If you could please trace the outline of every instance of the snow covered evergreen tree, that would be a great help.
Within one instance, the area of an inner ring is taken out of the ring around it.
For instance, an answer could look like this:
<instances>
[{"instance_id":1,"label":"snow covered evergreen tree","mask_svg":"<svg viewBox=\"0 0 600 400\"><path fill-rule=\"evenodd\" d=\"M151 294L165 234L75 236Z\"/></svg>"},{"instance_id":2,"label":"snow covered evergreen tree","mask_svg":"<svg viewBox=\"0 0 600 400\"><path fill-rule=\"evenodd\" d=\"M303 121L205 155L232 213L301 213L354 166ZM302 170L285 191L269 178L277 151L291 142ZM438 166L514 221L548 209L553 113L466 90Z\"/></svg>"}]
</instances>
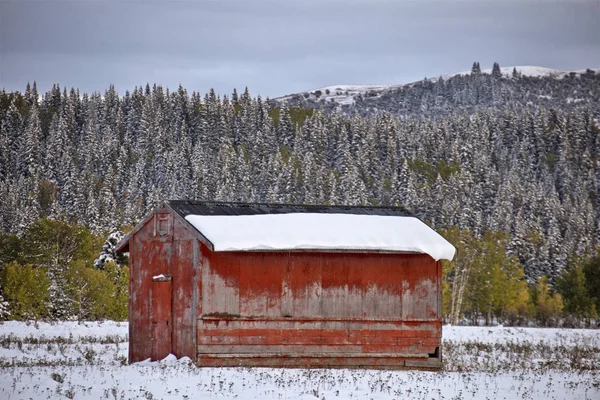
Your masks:
<instances>
[{"instance_id":1,"label":"snow covered evergreen tree","mask_svg":"<svg viewBox=\"0 0 600 400\"><path fill-rule=\"evenodd\" d=\"M491 76L497 79L501 78L502 76L501 70L499 64L496 62L494 62Z\"/></svg>"},{"instance_id":2,"label":"snow covered evergreen tree","mask_svg":"<svg viewBox=\"0 0 600 400\"><path fill-rule=\"evenodd\" d=\"M116 247L119 242L123 239L124 235L117 228L113 228L110 232L103 245L102 251L99 256L94 262L94 267L98 269L104 269L107 263L112 263L116 264L120 266L123 265L123 254L116 254Z\"/></svg>"},{"instance_id":3,"label":"snow covered evergreen tree","mask_svg":"<svg viewBox=\"0 0 600 400\"><path fill-rule=\"evenodd\" d=\"M100 232L112 226L136 224L157 201L172 198L215 200L298 202L341 204L401 204L437 227L458 226L482 236L488 229L504 231L512 235L507 249L519 257L531 282L544 272L551 278L564 269L571 255L591 252L600 242L600 166L594 162L600 155L599 114L600 74L583 74L563 79L545 78L496 79L500 67L496 62L491 75L483 73L476 62L473 73L391 89L380 96L364 96L360 101L339 108L293 100L283 105L251 97L249 91L221 98L213 91L205 95L180 88L173 93L156 85L136 88L120 98L112 86L102 96L54 88L37 102L31 86L26 94L0 92L0 225L3 230L21 234L40 216L68 217ZM303 109L304 105L316 107L316 111Z\"/></svg>"},{"instance_id":4,"label":"snow covered evergreen tree","mask_svg":"<svg viewBox=\"0 0 600 400\"><path fill-rule=\"evenodd\" d=\"M7 301L5 301L2 295L2 288L0 285L0 321L2 321L7 320L10 316L10 314L9 305Z\"/></svg>"}]
</instances>

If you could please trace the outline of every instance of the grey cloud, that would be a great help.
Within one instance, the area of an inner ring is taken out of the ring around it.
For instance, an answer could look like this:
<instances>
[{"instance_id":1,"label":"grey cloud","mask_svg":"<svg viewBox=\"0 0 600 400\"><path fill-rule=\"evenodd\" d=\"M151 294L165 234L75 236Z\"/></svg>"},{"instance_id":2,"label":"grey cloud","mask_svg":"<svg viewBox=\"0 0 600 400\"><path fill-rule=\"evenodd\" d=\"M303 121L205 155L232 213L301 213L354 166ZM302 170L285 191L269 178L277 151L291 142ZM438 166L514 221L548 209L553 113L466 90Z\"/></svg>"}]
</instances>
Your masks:
<instances>
[{"instance_id":1,"label":"grey cloud","mask_svg":"<svg viewBox=\"0 0 600 400\"><path fill-rule=\"evenodd\" d=\"M296 0L264 1L231 0L227 1L124 2L108 1L0 1L0 86L10 90L22 90L27 81L36 80L43 91L53 83L78 87L84 91L103 90L112 82L121 91L150 81L172 87L180 83L191 90L207 91L211 86L221 93L248 86L253 93L276 96L326 85L345 83L400 83L469 69L475 59L487 68L496 60L502 65L540 65L561 70L600 66L600 2L596 1L371 1Z\"/></svg>"}]
</instances>

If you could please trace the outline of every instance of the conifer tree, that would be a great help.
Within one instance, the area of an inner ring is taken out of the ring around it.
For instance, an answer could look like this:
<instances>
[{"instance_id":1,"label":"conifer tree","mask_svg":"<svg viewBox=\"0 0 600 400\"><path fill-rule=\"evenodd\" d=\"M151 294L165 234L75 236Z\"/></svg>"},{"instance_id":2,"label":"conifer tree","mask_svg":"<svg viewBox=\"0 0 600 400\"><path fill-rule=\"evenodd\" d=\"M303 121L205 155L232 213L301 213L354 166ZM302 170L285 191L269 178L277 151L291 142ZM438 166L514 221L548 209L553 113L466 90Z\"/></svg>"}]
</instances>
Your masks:
<instances>
[{"instance_id":1,"label":"conifer tree","mask_svg":"<svg viewBox=\"0 0 600 400\"><path fill-rule=\"evenodd\" d=\"M33 106L30 111L30 113L25 130L24 140L21 143L18 170L22 176L34 178L34 180L38 178L38 174L40 170L40 152L42 132L39 117L39 111L37 106Z\"/></svg>"},{"instance_id":2,"label":"conifer tree","mask_svg":"<svg viewBox=\"0 0 600 400\"><path fill-rule=\"evenodd\" d=\"M556 285L558 291L562 296L564 300L564 310L569 313L579 320L597 318L598 312L595 302L598 296L590 297L586 283L586 278L582 267L578 266L573 266L565 271L558 279Z\"/></svg>"},{"instance_id":3,"label":"conifer tree","mask_svg":"<svg viewBox=\"0 0 600 400\"><path fill-rule=\"evenodd\" d=\"M119 266L123 266L125 262L123 254L116 253L116 248L118 243L122 240L124 236L122 232L115 228L112 228L110 232L105 241L102 248L102 251L99 256L94 262L94 267L101 270L105 269L107 263L113 263Z\"/></svg>"},{"instance_id":4,"label":"conifer tree","mask_svg":"<svg viewBox=\"0 0 600 400\"><path fill-rule=\"evenodd\" d=\"M502 75L499 64L496 62L494 62L492 70L492 77L497 79L502 78Z\"/></svg>"},{"instance_id":5,"label":"conifer tree","mask_svg":"<svg viewBox=\"0 0 600 400\"><path fill-rule=\"evenodd\" d=\"M6 301L5 300L2 294L2 288L0 284L0 321L4 321L8 319L11 315L8 302Z\"/></svg>"}]
</instances>

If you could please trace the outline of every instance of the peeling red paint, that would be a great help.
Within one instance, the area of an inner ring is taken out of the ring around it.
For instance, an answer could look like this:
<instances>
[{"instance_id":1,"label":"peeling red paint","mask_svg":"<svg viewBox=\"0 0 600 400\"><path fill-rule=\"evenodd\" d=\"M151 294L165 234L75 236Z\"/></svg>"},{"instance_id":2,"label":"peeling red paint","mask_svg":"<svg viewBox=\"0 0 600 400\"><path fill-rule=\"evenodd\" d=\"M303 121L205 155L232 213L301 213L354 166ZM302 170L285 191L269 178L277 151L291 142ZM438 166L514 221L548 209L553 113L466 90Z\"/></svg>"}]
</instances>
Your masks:
<instances>
[{"instance_id":1,"label":"peeling red paint","mask_svg":"<svg viewBox=\"0 0 600 400\"><path fill-rule=\"evenodd\" d=\"M198 365L215 366L243 365L250 366L305 366L397 368L438 368L440 359L430 357L441 345L441 264L423 254L368 253L301 251L293 252L212 252L183 219L166 207L156 211L132 237L129 243L131 258L130 305L130 362L151 358L158 359L171 352L179 357L188 356L197 360ZM152 282L152 276L167 273L173 281Z\"/></svg>"}]
</instances>

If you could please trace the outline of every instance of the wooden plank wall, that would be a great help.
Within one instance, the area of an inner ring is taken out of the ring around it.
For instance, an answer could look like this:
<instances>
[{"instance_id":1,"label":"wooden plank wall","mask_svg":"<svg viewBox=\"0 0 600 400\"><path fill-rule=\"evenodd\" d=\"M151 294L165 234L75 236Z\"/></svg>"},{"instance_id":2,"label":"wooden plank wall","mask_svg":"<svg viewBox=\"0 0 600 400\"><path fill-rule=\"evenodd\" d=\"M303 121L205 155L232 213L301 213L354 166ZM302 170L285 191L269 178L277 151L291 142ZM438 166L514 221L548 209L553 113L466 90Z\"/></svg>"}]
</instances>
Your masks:
<instances>
[{"instance_id":1,"label":"wooden plank wall","mask_svg":"<svg viewBox=\"0 0 600 400\"><path fill-rule=\"evenodd\" d=\"M171 352L179 358L187 356L193 359L196 354L196 318L198 314L197 305L197 282L199 278L197 267L198 242L185 224L174 218L174 231L173 250L169 270L173 280L172 306L173 312L172 345Z\"/></svg>"},{"instance_id":2,"label":"wooden plank wall","mask_svg":"<svg viewBox=\"0 0 600 400\"><path fill-rule=\"evenodd\" d=\"M350 366L354 365L395 367L406 360L426 360L440 345L441 332L439 283L441 268L429 255L371 254L294 252L286 253L260 252L247 253L235 252L212 253L203 246L201 304L202 312L197 322L198 361L200 365Z\"/></svg>"},{"instance_id":3,"label":"wooden plank wall","mask_svg":"<svg viewBox=\"0 0 600 400\"><path fill-rule=\"evenodd\" d=\"M163 319L167 310L157 310L153 312L153 308L161 306L164 302L158 302L159 298L165 300L164 293L153 293L153 286L152 277L157 274L168 273L168 268L171 250L171 242L165 240L161 241L155 239L155 218L151 218L146 223L133 237L130 242L130 279L129 330L129 362L140 361L150 357L155 359L165 352L164 348L159 349L151 344L157 336L165 337L165 332L152 329L156 320Z\"/></svg>"},{"instance_id":4,"label":"wooden plank wall","mask_svg":"<svg viewBox=\"0 0 600 400\"><path fill-rule=\"evenodd\" d=\"M133 237L130 241L130 261L129 348L129 362L135 362L150 358L154 360L160 359L171 353L179 357L187 356L193 359L196 355L196 324L198 300L197 281L200 277L197 268L198 243L188 227L172 215L168 221L167 232L161 235L156 215L166 216L170 211L162 209L157 211ZM172 282L152 282L152 277L161 274L172 275Z\"/></svg>"}]
</instances>

